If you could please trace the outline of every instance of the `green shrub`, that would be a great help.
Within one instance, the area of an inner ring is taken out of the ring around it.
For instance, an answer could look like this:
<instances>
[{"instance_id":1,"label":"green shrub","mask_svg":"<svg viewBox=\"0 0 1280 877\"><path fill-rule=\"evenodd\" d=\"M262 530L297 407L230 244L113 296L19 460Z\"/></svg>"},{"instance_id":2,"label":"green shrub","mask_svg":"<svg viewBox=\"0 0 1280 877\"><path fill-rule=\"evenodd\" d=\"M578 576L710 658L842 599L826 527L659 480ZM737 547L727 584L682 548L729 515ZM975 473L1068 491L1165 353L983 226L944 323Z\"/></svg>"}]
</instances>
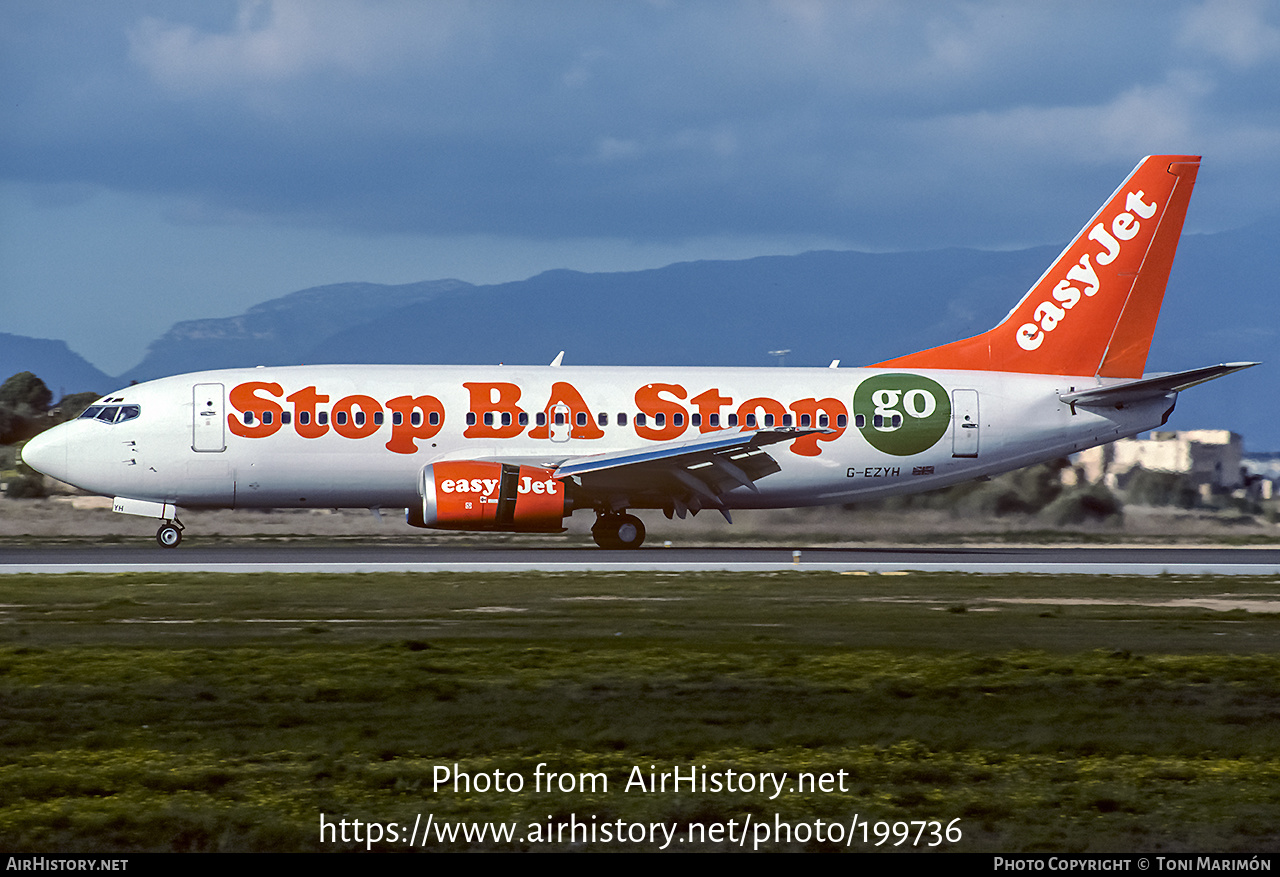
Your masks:
<instances>
[{"instance_id":1,"label":"green shrub","mask_svg":"<svg viewBox=\"0 0 1280 877\"><path fill-rule=\"evenodd\" d=\"M1123 504L1115 495L1102 484L1094 484L1066 491L1041 511L1041 516L1051 523L1057 525L1104 521L1114 518L1118 519L1123 517Z\"/></svg>"},{"instance_id":2,"label":"green shrub","mask_svg":"<svg viewBox=\"0 0 1280 877\"><path fill-rule=\"evenodd\" d=\"M46 497L48 493L43 475L37 473L24 464L19 464L16 469L16 473L7 478L7 484L5 490L6 496L11 499L36 498Z\"/></svg>"},{"instance_id":3,"label":"green shrub","mask_svg":"<svg viewBox=\"0 0 1280 877\"><path fill-rule=\"evenodd\" d=\"M1176 473L1149 471L1137 466L1129 475L1124 491L1126 499L1132 504L1148 506L1175 506L1180 508L1189 509L1197 506L1199 498L1195 487L1182 475Z\"/></svg>"}]
</instances>

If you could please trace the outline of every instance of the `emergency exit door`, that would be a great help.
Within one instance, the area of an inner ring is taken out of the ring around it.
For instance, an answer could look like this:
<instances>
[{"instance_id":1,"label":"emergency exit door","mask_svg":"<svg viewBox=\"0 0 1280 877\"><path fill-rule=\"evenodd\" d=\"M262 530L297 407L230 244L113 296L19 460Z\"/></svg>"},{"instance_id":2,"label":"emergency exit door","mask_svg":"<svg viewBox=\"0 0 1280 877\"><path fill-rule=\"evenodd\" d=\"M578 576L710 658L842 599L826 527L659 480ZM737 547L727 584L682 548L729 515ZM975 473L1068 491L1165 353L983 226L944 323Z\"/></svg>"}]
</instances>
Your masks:
<instances>
[{"instance_id":1,"label":"emergency exit door","mask_svg":"<svg viewBox=\"0 0 1280 877\"><path fill-rule=\"evenodd\" d=\"M980 438L979 399L977 390L965 389L953 390L952 397L953 423L953 457L973 458L979 456Z\"/></svg>"}]
</instances>

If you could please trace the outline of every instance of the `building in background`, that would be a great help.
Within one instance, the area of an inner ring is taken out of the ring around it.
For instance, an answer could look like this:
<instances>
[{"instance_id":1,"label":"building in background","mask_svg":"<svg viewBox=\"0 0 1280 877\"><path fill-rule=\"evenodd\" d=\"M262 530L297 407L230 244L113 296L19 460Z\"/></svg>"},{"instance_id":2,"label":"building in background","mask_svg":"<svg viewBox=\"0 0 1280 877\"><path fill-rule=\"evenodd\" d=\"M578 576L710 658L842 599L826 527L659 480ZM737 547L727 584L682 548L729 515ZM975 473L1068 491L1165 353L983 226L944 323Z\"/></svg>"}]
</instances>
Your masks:
<instances>
[{"instance_id":1,"label":"building in background","mask_svg":"<svg viewBox=\"0 0 1280 877\"><path fill-rule=\"evenodd\" d=\"M1089 449L1073 456L1071 469L1064 471L1064 479L1070 482L1102 483L1112 490L1124 490L1137 471L1173 474L1181 476L1185 485L1206 501L1216 494L1269 501L1276 493L1276 480L1280 475L1280 460L1271 460L1272 455L1259 455L1259 459L1246 458L1242 436L1227 430L1204 429L1181 431L1152 431L1147 438L1121 439L1113 443Z\"/></svg>"}]
</instances>

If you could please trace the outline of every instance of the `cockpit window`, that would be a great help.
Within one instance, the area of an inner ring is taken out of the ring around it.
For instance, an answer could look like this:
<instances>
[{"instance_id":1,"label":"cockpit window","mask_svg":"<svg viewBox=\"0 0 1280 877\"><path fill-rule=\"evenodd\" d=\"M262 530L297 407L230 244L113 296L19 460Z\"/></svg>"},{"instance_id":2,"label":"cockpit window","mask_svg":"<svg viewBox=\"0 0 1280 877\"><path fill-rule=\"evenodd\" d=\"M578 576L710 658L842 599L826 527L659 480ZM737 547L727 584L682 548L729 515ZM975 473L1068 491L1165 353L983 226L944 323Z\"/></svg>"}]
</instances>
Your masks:
<instances>
[{"instance_id":1,"label":"cockpit window","mask_svg":"<svg viewBox=\"0 0 1280 877\"><path fill-rule=\"evenodd\" d=\"M140 417L140 405L95 405L88 408L81 414L79 419L95 419L107 423L119 423Z\"/></svg>"}]
</instances>

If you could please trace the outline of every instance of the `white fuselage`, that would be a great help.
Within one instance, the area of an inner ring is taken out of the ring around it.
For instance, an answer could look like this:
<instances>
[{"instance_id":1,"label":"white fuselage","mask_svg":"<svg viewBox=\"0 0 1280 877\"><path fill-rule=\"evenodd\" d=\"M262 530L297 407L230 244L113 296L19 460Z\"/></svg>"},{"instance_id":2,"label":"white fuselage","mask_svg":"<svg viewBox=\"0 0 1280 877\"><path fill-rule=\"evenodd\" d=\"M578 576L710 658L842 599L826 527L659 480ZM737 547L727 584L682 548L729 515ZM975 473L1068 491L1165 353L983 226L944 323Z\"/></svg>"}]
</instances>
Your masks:
<instances>
[{"instance_id":1,"label":"white fuselage","mask_svg":"<svg viewBox=\"0 0 1280 877\"><path fill-rule=\"evenodd\" d=\"M758 480L758 492L739 486L721 497L728 508L769 508L840 503L871 497L927 490L1053 458L1159 426L1173 407L1173 394L1118 408L1075 408L1059 400L1059 394L1098 385L1100 379L946 370L896 372L880 369L453 366L376 366L346 365L219 370L172 377L125 388L105 399L138 407L137 416L115 422L79 418L33 439L24 456L41 471L96 494L191 507L411 507L422 502L420 473L426 464L447 460L518 460L549 467L567 459L685 440L726 428L781 426L826 430L769 447L780 470Z\"/></svg>"}]
</instances>

